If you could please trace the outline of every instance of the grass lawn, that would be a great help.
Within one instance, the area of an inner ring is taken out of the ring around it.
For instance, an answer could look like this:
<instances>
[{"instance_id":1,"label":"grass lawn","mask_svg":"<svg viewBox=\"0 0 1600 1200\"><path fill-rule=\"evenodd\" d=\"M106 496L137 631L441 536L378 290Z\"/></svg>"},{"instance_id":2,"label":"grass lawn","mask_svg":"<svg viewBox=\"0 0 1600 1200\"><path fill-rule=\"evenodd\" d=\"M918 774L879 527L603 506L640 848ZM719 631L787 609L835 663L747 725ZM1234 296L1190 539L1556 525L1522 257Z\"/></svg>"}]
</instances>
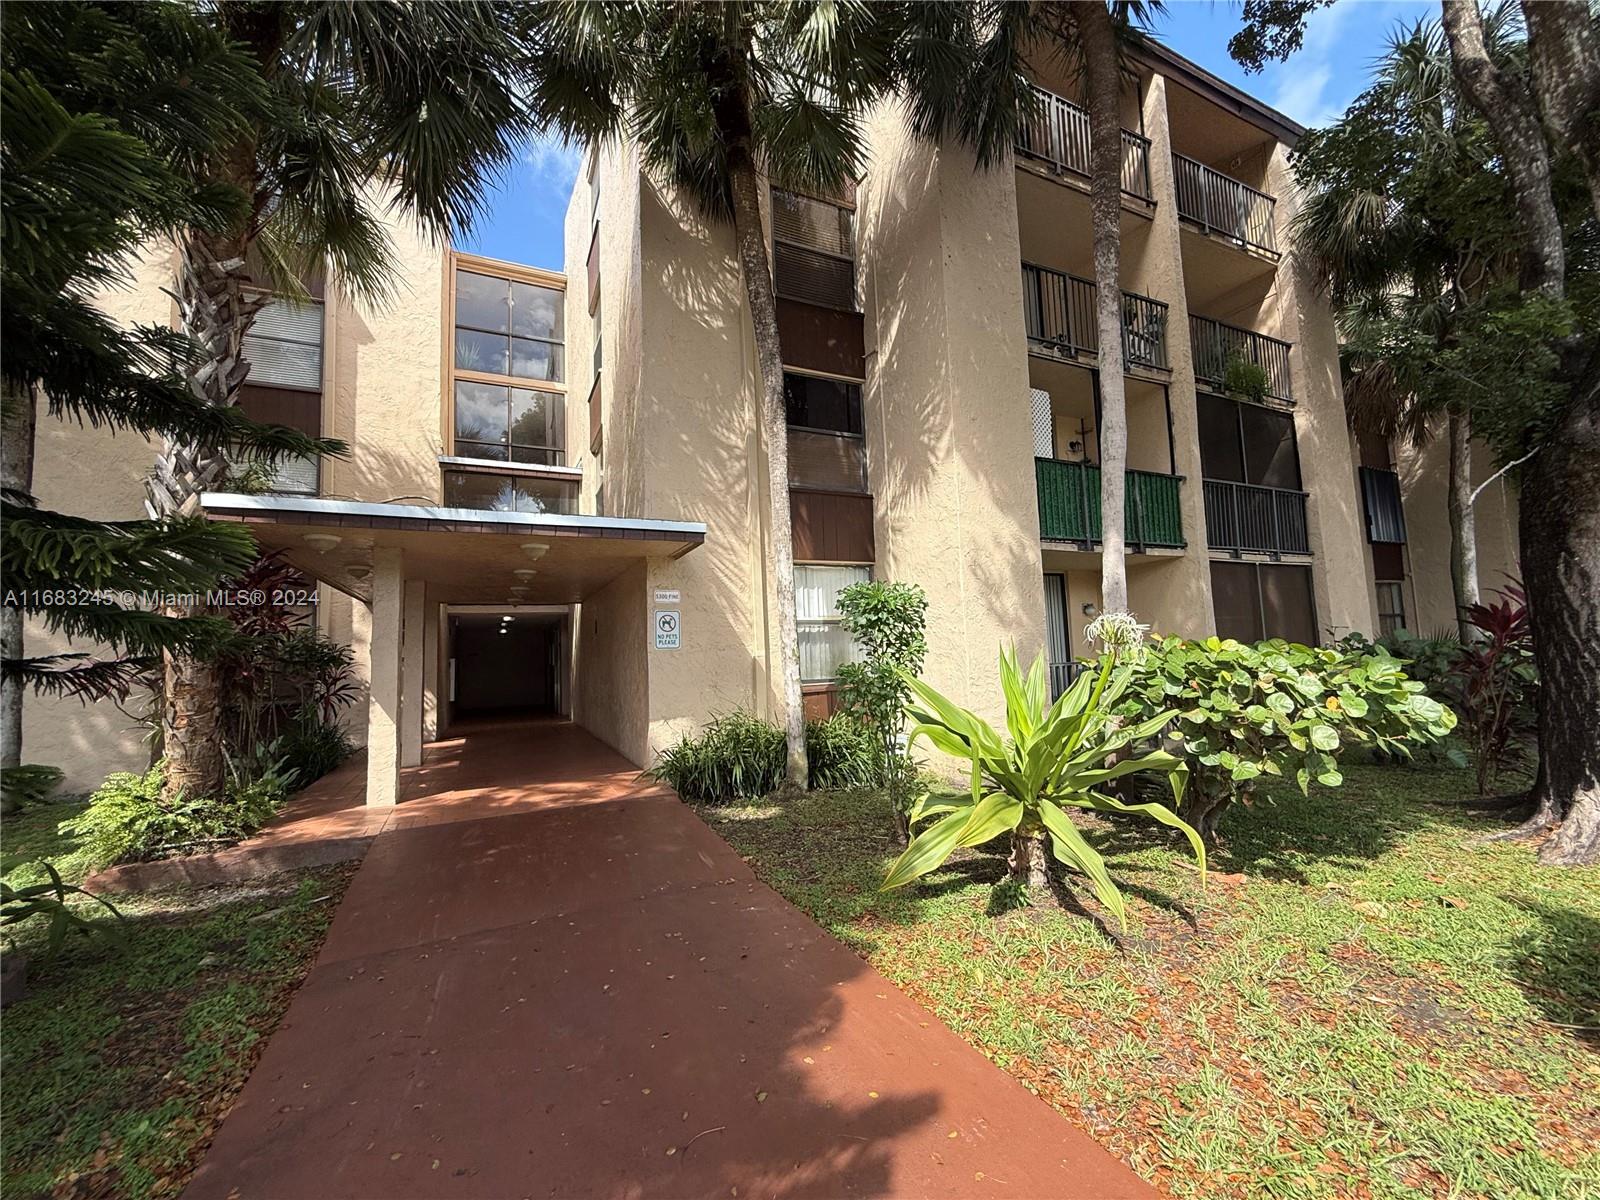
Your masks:
<instances>
[{"instance_id":1,"label":"grass lawn","mask_svg":"<svg viewBox=\"0 0 1600 1200\"><path fill-rule=\"evenodd\" d=\"M73 938L53 961L40 961L37 921L16 927L18 947L31 953L26 996L5 1008L3 1020L3 1092L0 1096L1 1191L7 1196L143 1198L174 1195L182 1189L316 954L355 865L347 864L226 887L114 897L126 919L124 944ZM53 831L75 808L70 803L37 807L5 822L3 873L18 887L45 877L29 860L47 855L70 881L82 872L71 845Z\"/></svg>"},{"instance_id":2,"label":"grass lawn","mask_svg":"<svg viewBox=\"0 0 1600 1200\"><path fill-rule=\"evenodd\" d=\"M1349 767L1345 787L1227 813L1207 888L1165 830L1087 819L1081 822L1124 886L1131 912L1125 936L1080 888L1065 911L1051 898L996 919L986 912L1004 861L972 850L920 884L886 895L876 888L894 854L887 809L875 794L817 793L782 806L704 808L701 813L768 881L969 1041L1162 1188L1182 1197L1600 1197L1600 870L1538 868L1528 847L1477 840L1499 824L1437 804L1471 794L1466 773L1441 768Z\"/></svg>"}]
</instances>

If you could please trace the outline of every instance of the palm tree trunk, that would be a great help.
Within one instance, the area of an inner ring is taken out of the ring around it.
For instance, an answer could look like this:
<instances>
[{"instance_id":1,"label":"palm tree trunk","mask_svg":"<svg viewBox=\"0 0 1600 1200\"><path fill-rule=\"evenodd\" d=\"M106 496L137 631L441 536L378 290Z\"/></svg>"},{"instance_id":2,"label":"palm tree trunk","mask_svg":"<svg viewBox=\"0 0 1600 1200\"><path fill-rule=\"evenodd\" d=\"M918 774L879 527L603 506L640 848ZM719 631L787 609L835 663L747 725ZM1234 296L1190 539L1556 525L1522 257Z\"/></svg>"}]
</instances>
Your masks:
<instances>
[{"instance_id":1,"label":"palm tree trunk","mask_svg":"<svg viewBox=\"0 0 1600 1200\"><path fill-rule=\"evenodd\" d=\"M246 290L245 238L190 231L183 240L177 297L183 329L203 347L204 355L189 372L190 390L214 406L233 406L250 367L243 355L243 340L263 302L263 296ZM225 783L218 708L219 684L212 666L203 660L169 652L164 659L163 747L166 764L165 790L168 796L210 797L220 794ZM227 469L227 447L181 444L168 441L147 484L150 510L158 516L192 511L201 493L221 481ZM199 600L168 610L178 616L201 615L206 606Z\"/></svg>"},{"instance_id":2,"label":"palm tree trunk","mask_svg":"<svg viewBox=\"0 0 1600 1200\"><path fill-rule=\"evenodd\" d=\"M1447 505L1450 529L1450 567L1453 596L1459 635L1463 644L1480 636L1479 631L1466 619L1466 609L1479 603L1480 595L1474 508L1472 503L1471 448L1471 418L1462 410L1451 408L1448 418L1449 460Z\"/></svg>"},{"instance_id":3,"label":"palm tree trunk","mask_svg":"<svg viewBox=\"0 0 1600 1200\"><path fill-rule=\"evenodd\" d=\"M1101 478L1101 608L1109 612L1128 610L1125 552L1125 487L1127 440L1120 263L1121 167L1120 75L1115 28L1103 0L1080 5L1078 19L1089 94L1091 157L1091 206L1096 290L1100 403L1098 438Z\"/></svg>"},{"instance_id":4,"label":"palm tree trunk","mask_svg":"<svg viewBox=\"0 0 1600 1200\"><path fill-rule=\"evenodd\" d=\"M1042 830L1035 828L1025 831L1020 826L1012 835L1012 849L1008 861L1009 875L1011 879L1030 888L1044 888L1049 886L1045 840Z\"/></svg>"},{"instance_id":5,"label":"palm tree trunk","mask_svg":"<svg viewBox=\"0 0 1600 1200\"><path fill-rule=\"evenodd\" d=\"M787 740L787 783L792 789L803 790L808 786L808 768L800 678L787 450L787 422L776 306L760 210L760 185L747 134L732 138L729 155L733 219L740 263L751 315L762 391L761 422L767 469L772 565L775 579L782 714Z\"/></svg>"},{"instance_id":6,"label":"palm tree trunk","mask_svg":"<svg viewBox=\"0 0 1600 1200\"><path fill-rule=\"evenodd\" d=\"M0 484L6 491L32 495L37 403L32 387L7 387L0 408L0 419L3 423L3 437L0 441ZM0 678L0 768L17 766L21 764L23 687L19 679ZM7 660L20 660L25 652L23 611L20 606L6 605L0 608L0 656Z\"/></svg>"}]
</instances>

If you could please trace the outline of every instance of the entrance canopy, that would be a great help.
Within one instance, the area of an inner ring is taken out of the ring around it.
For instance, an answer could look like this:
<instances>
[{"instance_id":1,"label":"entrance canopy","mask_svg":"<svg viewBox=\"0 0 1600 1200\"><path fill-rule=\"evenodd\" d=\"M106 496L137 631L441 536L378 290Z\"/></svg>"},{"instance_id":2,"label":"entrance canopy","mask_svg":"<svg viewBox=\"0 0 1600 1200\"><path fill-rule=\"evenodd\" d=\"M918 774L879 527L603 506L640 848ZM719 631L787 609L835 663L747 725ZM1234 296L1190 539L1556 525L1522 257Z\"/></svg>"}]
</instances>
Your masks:
<instances>
[{"instance_id":1,"label":"entrance canopy","mask_svg":"<svg viewBox=\"0 0 1600 1200\"><path fill-rule=\"evenodd\" d=\"M405 578L427 582L429 599L448 604L572 604L603 587L631 563L646 558L676 558L688 552L705 540L704 523L351 502L303 497L205 493L200 504L208 519L248 524L263 551L281 550L285 559L307 575L367 604L373 601L374 552L398 549L403 557Z\"/></svg>"}]
</instances>

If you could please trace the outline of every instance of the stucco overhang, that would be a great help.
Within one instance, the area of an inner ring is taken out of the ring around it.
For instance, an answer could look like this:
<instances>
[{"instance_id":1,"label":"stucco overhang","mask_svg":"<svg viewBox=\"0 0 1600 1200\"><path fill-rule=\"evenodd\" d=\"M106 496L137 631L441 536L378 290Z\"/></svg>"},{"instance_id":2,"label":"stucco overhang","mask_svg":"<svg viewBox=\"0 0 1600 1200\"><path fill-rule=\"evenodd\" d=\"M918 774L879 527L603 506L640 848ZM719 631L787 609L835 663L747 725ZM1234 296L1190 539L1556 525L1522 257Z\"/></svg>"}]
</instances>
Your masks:
<instances>
[{"instance_id":1,"label":"stucco overhang","mask_svg":"<svg viewBox=\"0 0 1600 1200\"><path fill-rule=\"evenodd\" d=\"M210 520L248 524L263 551L282 550L286 560L310 576L360 600L369 601L373 553L377 547L400 549L406 579L426 581L433 601L455 604L567 604L580 602L638 559L680 557L703 542L706 530L704 523L338 501L306 497L207 493L201 497L201 509Z\"/></svg>"}]
</instances>

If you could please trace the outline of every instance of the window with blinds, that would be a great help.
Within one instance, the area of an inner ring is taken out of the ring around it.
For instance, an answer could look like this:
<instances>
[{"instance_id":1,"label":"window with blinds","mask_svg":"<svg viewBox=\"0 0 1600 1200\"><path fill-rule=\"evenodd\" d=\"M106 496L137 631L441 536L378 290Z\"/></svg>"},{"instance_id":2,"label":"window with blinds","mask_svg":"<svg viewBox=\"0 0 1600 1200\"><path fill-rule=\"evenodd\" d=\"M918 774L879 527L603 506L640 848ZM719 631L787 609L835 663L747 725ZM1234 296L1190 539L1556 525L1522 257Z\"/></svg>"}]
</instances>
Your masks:
<instances>
[{"instance_id":1,"label":"window with blinds","mask_svg":"<svg viewBox=\"0 0 1600 1200\"><path fill-rule=\"evenodd\" d=\"M317 390L322 387L323 306L316 302L302 303L275 298L268 301L258 312L248 334L243 340L243 355L250 364L249 384Z\"/></svg>"},{"instance_id":2,"label":"window with blinds","mask_svg":"<svg viewBox=\"0 0 1600 1200\"><path fill-rule=\"evenodd\" d=\"M772 205L775 285L779 296L816 305L855 312L855 248L854 211L844 206L773 188Z\"/></svg>"},{"instance_id":3,"label":"window with blinds","mask_svg":"<svg viewBox=\"0 0 1600 1200\"><path fill-rule=\"evenodd\" d=\"M842 626L837 604L838 593L853 583L870 581L871 569L865 566L835 566L795 565L795 592L801 679L805 682L827 682L836 677L838 665L852 660L856 650L853 638Z\"/></svg>"}]
</instances>

